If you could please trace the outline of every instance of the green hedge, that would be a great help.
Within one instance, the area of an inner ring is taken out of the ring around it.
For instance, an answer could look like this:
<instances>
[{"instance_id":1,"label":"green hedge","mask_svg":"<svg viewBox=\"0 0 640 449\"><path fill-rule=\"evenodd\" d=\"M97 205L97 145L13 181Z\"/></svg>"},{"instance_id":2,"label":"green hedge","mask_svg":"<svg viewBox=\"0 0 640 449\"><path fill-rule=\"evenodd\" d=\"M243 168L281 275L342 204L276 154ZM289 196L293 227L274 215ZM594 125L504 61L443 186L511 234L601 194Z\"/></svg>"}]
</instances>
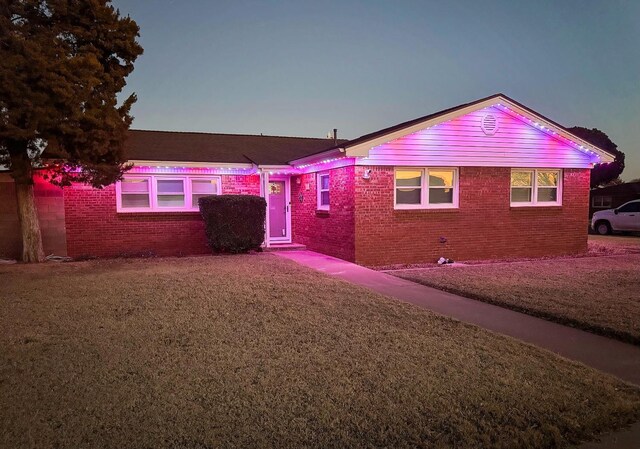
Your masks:
<instances>
[{"instance_id":1,"label":"green hedge","mask_svg":"<svg viewBox=\"0 0 640 449\"><path fill-rule=\"evenodd\" d=\"M266 201L263 197L248 195L223 195L219 196L208 196L199 198L198 202L200 211L205 221L206 233L209 245L214 252L241 253L260 249L264 239L265 229Z\"/></svg>"}]
</instances>

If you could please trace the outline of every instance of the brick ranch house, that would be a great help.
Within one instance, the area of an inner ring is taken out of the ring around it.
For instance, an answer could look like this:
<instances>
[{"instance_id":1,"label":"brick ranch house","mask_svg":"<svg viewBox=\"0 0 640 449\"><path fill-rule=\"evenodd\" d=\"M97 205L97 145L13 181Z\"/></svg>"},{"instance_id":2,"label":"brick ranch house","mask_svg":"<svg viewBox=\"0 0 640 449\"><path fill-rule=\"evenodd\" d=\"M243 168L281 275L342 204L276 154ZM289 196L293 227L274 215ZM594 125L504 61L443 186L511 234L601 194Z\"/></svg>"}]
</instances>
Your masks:
<instances>
[{"instance_id":1,"label":"brick ranch house","mask_svg":"<svg viewBox=\"0 0 640 449\"><path fill-rule=\"evenodd\" d=\"M346 141L327 139L131 130L126 146L133 168L116 184L100 190L83 185L60 189L37 180L36 197L46 252L74 257L149 254L168 255L204 254L209 252L197 203L199 196L214 194L254 194L267 199L266 247L298 243L312 250L365 265L431 262L442 256L458 260L570 254L586 251L590 169L596 164L614 161L611 155L571 134L563 127L501 93ZM20 245L12 183L6 173L0 183L1 234L0 255L17 256Z\"/></svg>"}]
</instances>

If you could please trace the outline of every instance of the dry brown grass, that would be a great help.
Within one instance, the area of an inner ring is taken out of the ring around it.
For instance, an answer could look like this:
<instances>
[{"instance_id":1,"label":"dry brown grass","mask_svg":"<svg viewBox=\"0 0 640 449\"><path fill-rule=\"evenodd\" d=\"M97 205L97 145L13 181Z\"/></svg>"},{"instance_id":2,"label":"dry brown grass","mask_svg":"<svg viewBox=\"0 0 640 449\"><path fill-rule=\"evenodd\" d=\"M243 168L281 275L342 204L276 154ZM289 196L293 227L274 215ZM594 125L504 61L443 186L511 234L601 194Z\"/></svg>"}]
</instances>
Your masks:
<instances>
[{"instance_id":1,"label":"dry brown grass","mask_svg":"<svg viewBox=\"0 0 640 449\"><path fill-rule=\"evenodd\" d=\"M588 255L594 256L628 254L635 254L640 253L640 236L628 236L612 235L608 236L590 235L588 243Z\"/></svg>"},{"instance_id":2,"label":"dry brown grass","mask_svg":"<svg viewBox=\"0 0 640 449\"><path fill-rule=\"evenodd\" d=\"M606 257L570 258L504 263L493 263L477 265L441 267L428 269L394 271L390 273L402 278L495 304L640 345L640 253Z\"/></svg>"},{"instance_id":3,"label":"dry brown grass","mask_svg":"<svg viewBox=\"0 0 640 449\"><path fill-rule=\"evenodd\" d=\"M543 260L557 260L562 259L566 260L587 257L597 257L630 254L640 254L640 236L606 235L607 236L595 235L589 235L587 252L579 254L569 255L537 257L533 258L529 257L505 257L498 259L464 260L462 263L475 265L496 263L511 262L540 261ZM435 260L427 263L402 264L398 264L375 266L369 267L373 269L383 271L390 271L420 268L431 268L440 267Z\"/></svg>"},{"instance_id":4,"label":"dry brown grass","mask_svg":"<svg viewBox=\"0 0 640 449\"><path fill-rule=\"evenodd\" d=\"M392 447L527 448L560 447L640 418L640 391L601 373L513 340L389 299L268 254L247 256L143 260L114 260L38 266L0 266L1 347L0 360L1 447L163 448L254 447Z\"/></svg>"}]
</instances>

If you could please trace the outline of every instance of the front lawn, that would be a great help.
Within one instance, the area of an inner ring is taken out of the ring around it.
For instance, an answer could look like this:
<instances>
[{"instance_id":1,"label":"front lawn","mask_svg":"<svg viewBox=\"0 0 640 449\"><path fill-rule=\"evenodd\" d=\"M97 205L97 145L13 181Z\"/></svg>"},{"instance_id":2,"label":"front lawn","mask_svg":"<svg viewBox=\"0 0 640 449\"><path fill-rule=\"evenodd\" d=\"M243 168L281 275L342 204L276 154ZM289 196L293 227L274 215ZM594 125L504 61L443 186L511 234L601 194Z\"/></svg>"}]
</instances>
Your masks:
<instances>
[{"instance_id":1,"label":"front lawn","mask_svg":"<svg viewBox=\"0 0 640 449\"><path fill-rule=\"evenodd\" d=\"M640 253L640 237L636 236L610 235L605 236L599 235L589 235L588 239L589 255L612 255L621 254Z\"/></svg>"},{"instance_id":2,"label":"front lawn","mask_svg":"<svg viewBox=\"0 0 640 449\"><path fill-rule=\"evenodd\" d=\"M62 264L0 266L0 403L1 447L164 448L264 447L395 447L524 448L561 447L640 419L640 391L613 378L531 346L384 297L269 254L245 256L96 261Z\"/></svg>"},{"instance_id":3,"label":"front lawn","mask_svg":"<svg viewBox=\"0 0 640 449\"><path fill-rule=\"evenodd\" d=\"M640 254L624 254L609 257L560 258L547 260L535 260L516 262L401 270L389 272L399 277L466 296L506 307L640 345ZM611 243L605 239L595 242L609 253L624 248L625 242Z\"/></svg>"}]
</instances>

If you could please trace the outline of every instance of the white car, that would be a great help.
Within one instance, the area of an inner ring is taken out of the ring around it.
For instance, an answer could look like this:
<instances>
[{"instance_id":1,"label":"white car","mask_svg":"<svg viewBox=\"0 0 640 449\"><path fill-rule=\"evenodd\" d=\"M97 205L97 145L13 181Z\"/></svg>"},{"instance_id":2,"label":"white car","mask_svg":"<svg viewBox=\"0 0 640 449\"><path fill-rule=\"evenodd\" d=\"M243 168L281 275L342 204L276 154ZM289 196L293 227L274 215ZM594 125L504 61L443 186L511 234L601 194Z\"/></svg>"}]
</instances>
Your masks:
<instances>
[{"instance_id":1,"label":"white car","mask_svg":"<svg viewBox=\"0 0 640 449\"><path fill-rule=\"evenodd\" d=\"M597 233L601 235L609 234L613 231L626 231L635 232L640 231L640 200L634 200L626 203L615 209L611 209L595 212L592 217L591 224L592 229Z\"/></svg>"}]
</instances>

